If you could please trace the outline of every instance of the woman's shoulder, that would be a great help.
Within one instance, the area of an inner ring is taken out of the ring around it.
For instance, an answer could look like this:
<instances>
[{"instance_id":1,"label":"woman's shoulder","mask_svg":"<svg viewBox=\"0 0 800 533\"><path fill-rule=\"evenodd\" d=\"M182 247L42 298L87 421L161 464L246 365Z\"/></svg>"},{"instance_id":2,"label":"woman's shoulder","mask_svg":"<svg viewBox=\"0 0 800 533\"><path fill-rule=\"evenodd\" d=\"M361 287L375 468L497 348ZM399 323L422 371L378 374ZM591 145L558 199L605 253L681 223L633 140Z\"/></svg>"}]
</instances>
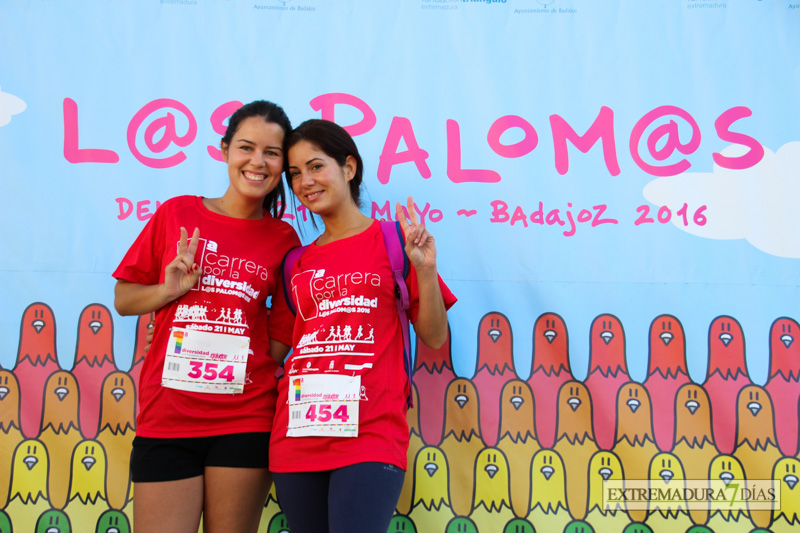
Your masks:
<instances>
[{"instance_id":1,"label":"woman's shoulder","mask_svg":"<svg viewBox=\"0 0 800 533\"><path fill-rule=\"evenodd\" d=\"M201 197L196 195L180 195L168 199L163 202L161 206L177 207L190 206L195 206L201 201Z\"/></svg>"},{"instance_id":2,"label":"woman's shoulder","mask_svg":"<svg viewBox=\"0 0 800 533\"><path fill-rule=\"evenodd\" d=\"M161 202L157 206L156 213L160 212L165 212L189 209L196 209L202 197L191 195L182 195L170 198Z\"/></svg>"}]
</instances>

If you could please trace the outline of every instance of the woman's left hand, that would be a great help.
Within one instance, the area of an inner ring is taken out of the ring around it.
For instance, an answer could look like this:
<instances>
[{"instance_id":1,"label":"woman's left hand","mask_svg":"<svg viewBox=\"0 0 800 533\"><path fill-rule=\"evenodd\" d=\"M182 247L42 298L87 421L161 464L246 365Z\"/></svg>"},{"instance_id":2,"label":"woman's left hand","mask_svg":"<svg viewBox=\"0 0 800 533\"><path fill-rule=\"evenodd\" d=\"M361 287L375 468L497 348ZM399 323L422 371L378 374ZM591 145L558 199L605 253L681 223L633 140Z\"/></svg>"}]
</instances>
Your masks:
<instances>
[{"instance_id":1,"label":"woman's left hand","mask_svg":"<svg viewBox=\"0 0 800 533\"><path fill-rule=\"evenodd\" d=\"M399 223L405 237L405 251L415 269L419 270L424 269L436 268L436 251L434 238L427 230L424 225L420 223L416 212L414 206L413 198L409 195L408 200L407 215L399 202L396 205L396 219Z\"/></svg>"}]
</instances>

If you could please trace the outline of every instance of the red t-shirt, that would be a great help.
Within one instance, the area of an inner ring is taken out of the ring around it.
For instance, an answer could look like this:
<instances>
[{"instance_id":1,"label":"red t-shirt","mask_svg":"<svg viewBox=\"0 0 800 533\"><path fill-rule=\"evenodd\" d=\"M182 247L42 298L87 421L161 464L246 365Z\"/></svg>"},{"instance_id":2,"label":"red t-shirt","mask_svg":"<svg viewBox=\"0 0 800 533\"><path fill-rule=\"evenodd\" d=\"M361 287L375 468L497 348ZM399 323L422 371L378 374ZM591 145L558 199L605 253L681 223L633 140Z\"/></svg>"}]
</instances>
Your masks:
<instances>
[{"instance_id":1,"label":"red t-shirt","mask_svg":"<svg viewBox=\"0 0 800 533\"><path fill-rule=\"evenodd\" d=\"M292 297L297 313L296 320L286 306L282 294L275 298L270 335L279 340L287 322L295 320L292 340L293 352L285 363L285 375L278 383L278 400L270 447L270 469L277 472L316 471L333 469L361 462L385 462L406 469L409 432L406 420L406 407L409 385L404 365L402 332L396 304L392 272L378 221L358 235L320 246L310 245L290 272ZM361 376L358 437L307 436L303 437L287 437L289 415L288 398L293 378L330 374ZM416 274L412 266L406 280L410 299L409 320L416 322L419 300ZM457 300L440 278L439 283L446 308L451 307Z\"/></svg>"},{"instance_id":2,"label":"red t-shirt","mask_svg":"<svg viewBox=\"0 0 800 533\"><path fill-rule=\"evenodd\" d=\"M183 196L165 201L150 219L113 274L115 278L141 284L153 285L164 281L166 265L176 257L181 225L191 234L196 226L200 231L200 240L195 259L203 273L197 285L180 298L157 310L155 335L142 369L139 386L140 412L137 419L137 435L155 438L175 438L209 436L243 432L271 431L275 404L276 364L269 353L266 302L280 284L280 264L286 252L300 242L290 225L267 214L260 220L235 219L211 212L203 205L201 197ZM244 389L240 394L218 394L182 391L162 386L162 374L169 337L173 327L250 337Z\"/></svg>"}]
</instances>

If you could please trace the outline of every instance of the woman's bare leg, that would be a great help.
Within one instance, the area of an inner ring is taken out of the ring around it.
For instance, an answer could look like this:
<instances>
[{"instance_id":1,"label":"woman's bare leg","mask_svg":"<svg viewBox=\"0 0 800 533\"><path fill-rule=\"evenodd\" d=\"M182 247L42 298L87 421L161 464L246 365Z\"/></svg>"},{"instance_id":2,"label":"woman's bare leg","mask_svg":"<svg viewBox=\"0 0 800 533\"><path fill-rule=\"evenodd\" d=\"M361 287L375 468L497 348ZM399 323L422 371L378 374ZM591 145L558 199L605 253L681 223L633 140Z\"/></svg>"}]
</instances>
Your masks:
<instances>
[{"instance_id":1,"label":"woman's bare leg","mask_svg":"<svg viewBox=\"0 0 800 533\"><path fill-rule=\"evenodd\" d=\"M153 482L139 482L134 485L134 525L136 533L158 533L166 531L177 533L197 533L203 506L203 475L175 481Z\"/></svg>"},{"instance_id":2,"label":"woman's bare leg","mask_svg":"<svg viewBox=\"0 0 800 533\"><path fill-rule=\"evenodd\" d=\"M272 482L271 473L265 468L205 467L205 504L203 517L204 533L256 533Z\"/></svg>"}]
</instances>

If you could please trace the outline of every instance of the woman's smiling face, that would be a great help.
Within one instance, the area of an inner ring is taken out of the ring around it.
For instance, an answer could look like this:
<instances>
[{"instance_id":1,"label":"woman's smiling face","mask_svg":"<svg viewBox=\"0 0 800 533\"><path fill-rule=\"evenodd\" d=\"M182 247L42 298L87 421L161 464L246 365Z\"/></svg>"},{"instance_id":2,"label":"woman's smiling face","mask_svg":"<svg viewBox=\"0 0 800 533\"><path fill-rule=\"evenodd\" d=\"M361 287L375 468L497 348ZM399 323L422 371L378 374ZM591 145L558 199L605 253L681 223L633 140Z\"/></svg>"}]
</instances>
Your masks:
<instances>
[{"instance_id":1,"label":"woman's smiling face","mask_svg":"<svg viewBox=\"0 0 800 533\"><path fill-rule=\"evenodd\" d=\"M339 208L349 203L355 204L350 191L349 182L353 177L355 170L355 159L349 155L344 165L340 166L337 161L308 141L301 140L289 149L288 156L289 166L288 170L293 192L304 206L314 213L322 216L332 214Z\"/></svg>"},{"instance_id":2,"label":"woman's smiling face","mask_svg":"<svg viewBox=\"0 0 800 533\"><path fill-rule=\"evenodd\" d=\"M223 143L221 147L223 158L228 166L230 185L234 192L244 200L261 201L271 192L280 181L283 168L283 151L284 131L278 124L266 121L263 117L253 116L242 120L229 145Z\"/></svg>"}]
</instances>

